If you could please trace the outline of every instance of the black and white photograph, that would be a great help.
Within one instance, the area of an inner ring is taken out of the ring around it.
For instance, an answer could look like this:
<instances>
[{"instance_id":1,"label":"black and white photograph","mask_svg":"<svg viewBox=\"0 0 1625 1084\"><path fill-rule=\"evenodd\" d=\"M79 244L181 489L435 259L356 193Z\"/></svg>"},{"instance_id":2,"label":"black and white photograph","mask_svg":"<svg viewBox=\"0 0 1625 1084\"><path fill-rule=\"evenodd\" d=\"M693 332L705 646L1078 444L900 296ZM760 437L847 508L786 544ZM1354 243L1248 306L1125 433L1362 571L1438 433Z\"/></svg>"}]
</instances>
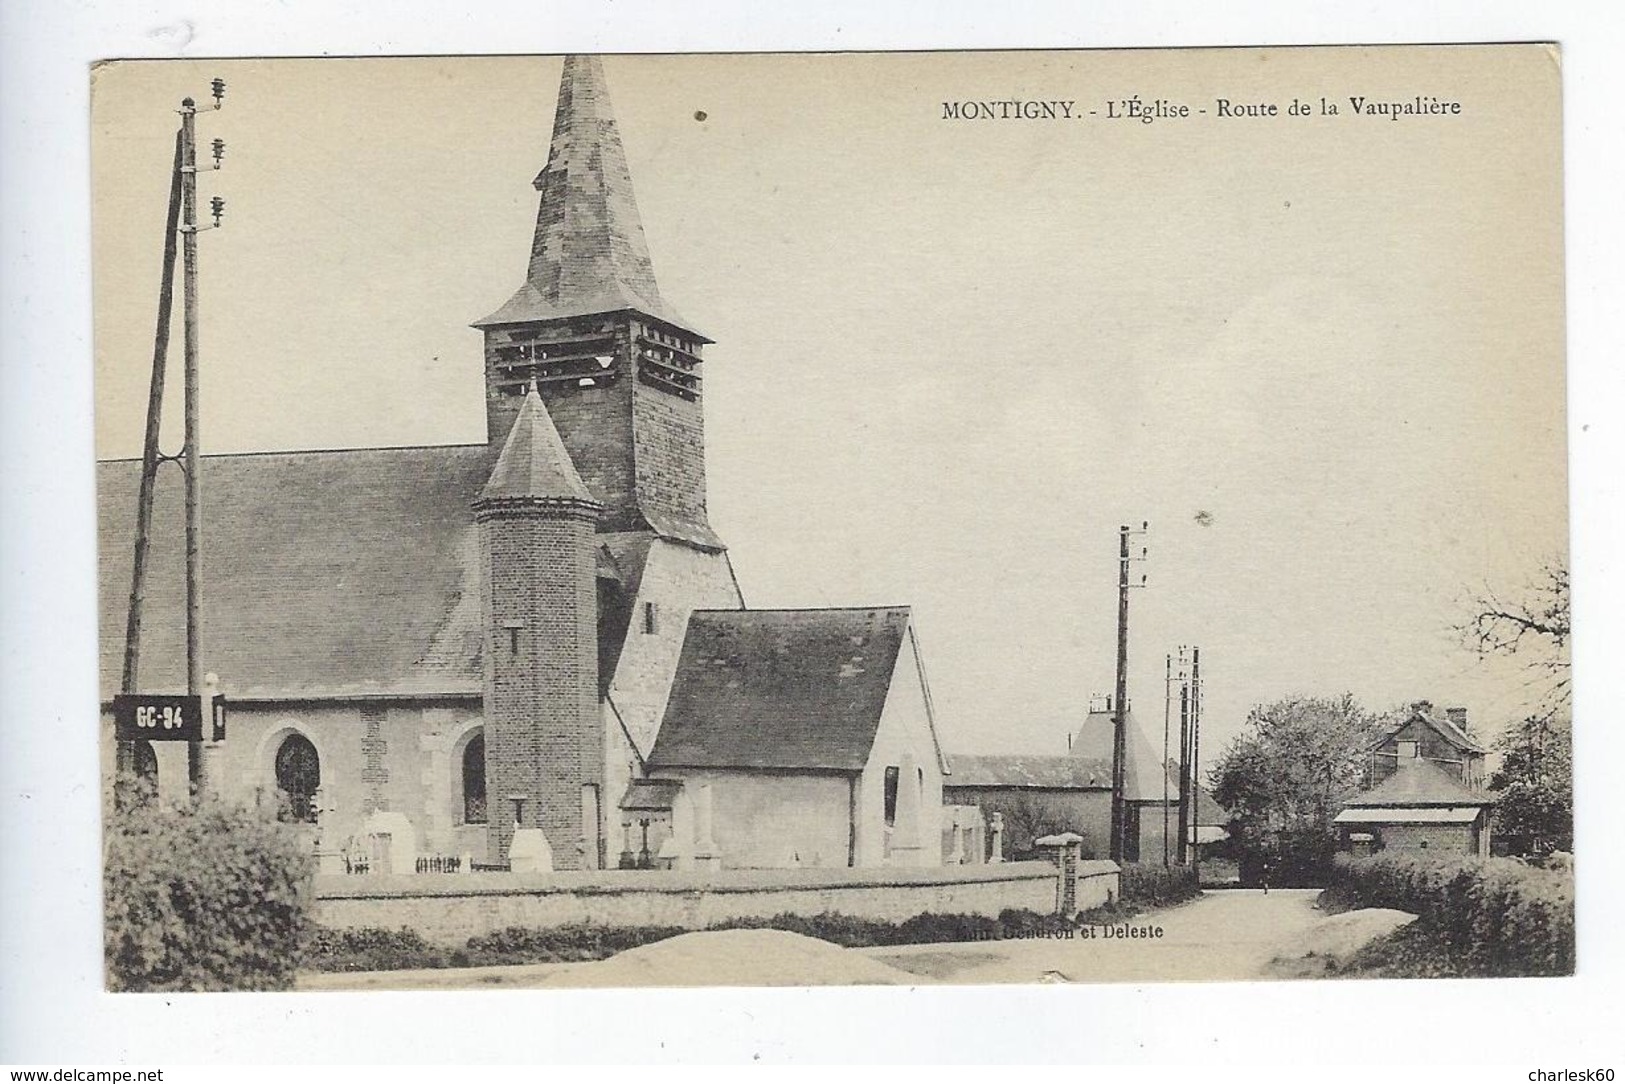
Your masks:
<instances>
[{"instance_id":1,"label":"black and white photograph","mask_svg":"<svg viewBox=\"0 0 1625 1084\"><path fill-rule=\"evenodd\" d=\"M106 961L110 989L896 984L1557 975L1574 970L1558 53L1536 45L1381 49L360 59L103 64L93 73L100 642L107 810Z\"/></svg>"}]
</instances>

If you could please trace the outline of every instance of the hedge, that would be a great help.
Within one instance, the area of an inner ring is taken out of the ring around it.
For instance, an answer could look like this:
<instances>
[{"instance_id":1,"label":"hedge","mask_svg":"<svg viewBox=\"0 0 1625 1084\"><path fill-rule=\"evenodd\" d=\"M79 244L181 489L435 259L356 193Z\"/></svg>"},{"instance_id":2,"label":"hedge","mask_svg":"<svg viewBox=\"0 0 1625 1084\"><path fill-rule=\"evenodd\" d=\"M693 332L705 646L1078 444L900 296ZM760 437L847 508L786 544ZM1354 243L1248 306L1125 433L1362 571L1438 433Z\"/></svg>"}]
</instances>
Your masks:
<instances>
[{"instance_id":1,"label":"hedge","mask_svg":"<svg viewBox=\"0 0 1625 1084\"><path fill-rule=\"evenodd\" d=\"M183 808L168 806L154 796L130 793L129 806L110 815L104 843L104 946L107 981L110 990L165 991L268 990L290 988L307 924L303 891L311 868L303 845L293 830L253 811L209 797Z\"/></svg>"},{"instance_id":2,"label":"hedge","mask_svg":"<svg viewBox=\"0 0 1625 1084\"><path fill-rule=\"evenodd\" d=\"M313 971L369 971L585 961L603 959L627 949L673 937L686 931L679 927L575 924L545 929L513 927L470 938L463 948L449 949L429 944L415 930L368 927L342 930L315 929L306 940L301 965ZM709 929L775 929L798 933L848 947L863 947L1023 938L1064 932L1074 926L1058 916L1008 908L996 918L979 915L924 913L896 923L829 912L808 916L785 913L766 918L737 919L714 925Z\"/></svg>"},{"instance_id":3,"label":"hedge","mask_svg":"<svg viewBox=\"0 0 1625 1084\"><path fill-rule=\"evenodd\" d=\"M1185 901L1200 894L1197 872L1190 866L1163 866L1159 863L1126 863L1121 866L1120 879L1120 897L1123 904L1131 906L1165 906Z\"/></svg>"},{"instance_id":4,"label":"hedge","mask_svg":"<svg viewBox=\"0 0 1625 1084\"><path fill-rule=\"evenodd\" d=\"M1384 907L1415 913L1466 973L1482 975L1572 975L1575 958L1573 878L1564 872L1538 869L1511 859L1427 858L1396 855L1378 855L1356 859L1339 859L1328 891L1332 901L1367 907Z\"/></svg>"}]
</instances>

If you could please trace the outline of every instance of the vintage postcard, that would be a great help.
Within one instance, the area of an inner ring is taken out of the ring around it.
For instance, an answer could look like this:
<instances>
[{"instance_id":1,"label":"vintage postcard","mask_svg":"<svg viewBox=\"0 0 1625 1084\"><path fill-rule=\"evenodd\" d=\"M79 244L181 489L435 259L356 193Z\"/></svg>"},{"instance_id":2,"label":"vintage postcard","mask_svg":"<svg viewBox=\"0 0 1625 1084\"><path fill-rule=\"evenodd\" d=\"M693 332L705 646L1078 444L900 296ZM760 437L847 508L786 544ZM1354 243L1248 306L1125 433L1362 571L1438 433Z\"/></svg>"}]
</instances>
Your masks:
<instances>
[{"instance_id":1,"label":"vintage postcard","mask_svg":"<svg viewBox=\"0 0 1625 1084\"><path fill-rule=\"evenodd\" d=\"M106 62L93 71L94 261L107 984L114 990L999 983L1570 974L1575 968L1570 734L1560 55L1554 45L1131 51L454 57Z\"/></svg>"}]
</instances>

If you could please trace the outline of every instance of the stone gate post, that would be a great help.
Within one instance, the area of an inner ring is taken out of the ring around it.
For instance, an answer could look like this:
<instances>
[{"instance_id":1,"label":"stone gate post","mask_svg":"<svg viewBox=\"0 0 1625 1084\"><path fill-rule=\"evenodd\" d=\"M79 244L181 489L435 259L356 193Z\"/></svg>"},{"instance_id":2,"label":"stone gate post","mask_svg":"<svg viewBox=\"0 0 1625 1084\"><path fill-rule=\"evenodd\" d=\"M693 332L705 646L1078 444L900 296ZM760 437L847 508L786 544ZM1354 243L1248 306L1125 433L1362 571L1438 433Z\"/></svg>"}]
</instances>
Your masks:
<instances>
[{"instance_id":1,"label":"stone gate post","mask_svg":"<svg viewBox=\"0 0 1625 1084\"><path fill-rule=\"evenodd\" d=\"M1083 837L1077 833L1066 832L1037 839L1034 844L1041 854L1057 868L1056 914L1069 918L1076 913L1077 885L1077 875Z\"/></svg>"}]
</instances>

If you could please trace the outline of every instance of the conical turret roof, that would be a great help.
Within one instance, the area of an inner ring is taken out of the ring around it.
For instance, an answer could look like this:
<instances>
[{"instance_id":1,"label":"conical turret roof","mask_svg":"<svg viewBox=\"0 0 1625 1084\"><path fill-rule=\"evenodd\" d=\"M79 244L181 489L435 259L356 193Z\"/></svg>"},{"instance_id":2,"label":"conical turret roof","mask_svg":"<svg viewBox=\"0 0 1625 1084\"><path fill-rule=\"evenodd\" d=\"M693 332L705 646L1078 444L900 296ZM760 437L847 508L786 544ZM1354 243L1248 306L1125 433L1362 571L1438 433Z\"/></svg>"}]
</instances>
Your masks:
<instances>
[{"instance_id":1,"label":"conical turret roof","mask_svg":"<svg viewBox=\"0 0 1625 1084\"><path fill-rule=\"evenodd\" d=\"M547 164L532 182L541 196L526 282L502 308L474 325L485 326L634 310L689 331L693 329L666 306L657 285L600 58L573 54L565 59Z\"/></svg>"},{"instance_id":2,"label":"conical turret roof","mask_svg":"<svg viewBox=\"0 0 1625 1084\"><path fill-rule=\"evenodd\" d=\"M536 388L533 384L527 393L477 504L531 500L571 501L583 504L596 504L580 477Z\"/></svg>"}]
</instances>

